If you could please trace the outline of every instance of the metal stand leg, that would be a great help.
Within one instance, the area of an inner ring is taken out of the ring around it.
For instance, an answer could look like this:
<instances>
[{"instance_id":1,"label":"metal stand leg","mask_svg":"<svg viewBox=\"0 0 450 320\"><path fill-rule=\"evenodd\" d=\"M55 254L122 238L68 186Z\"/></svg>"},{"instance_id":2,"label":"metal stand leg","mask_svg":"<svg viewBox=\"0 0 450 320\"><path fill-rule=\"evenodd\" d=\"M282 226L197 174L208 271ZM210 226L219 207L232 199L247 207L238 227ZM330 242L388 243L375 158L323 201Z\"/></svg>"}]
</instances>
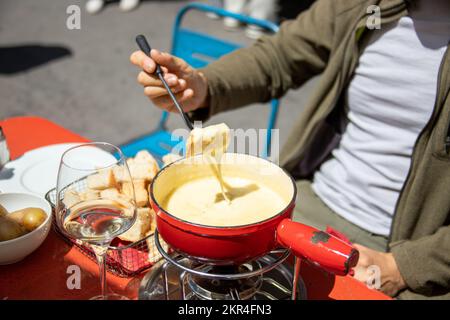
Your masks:
<instances>
[{"instance_id":1,"label":"metal stand leg","mask_svg":"<svg viewBox=\"0 0 450 320\"><path fill-rule=\"evenodd\" d=\"M186 294L185 281L186 271L182 271L179 277L179 281L181 290L181 295L180 299L182 300L186 300Z\"/></svg>"},{"instance_id":2,"label":"metal stand leg","mask_svg":"<svg viewBox=\"0 0 450 320\"><path fill-rule=\"evenodd\" d=\"M166 299L166 300L170 300L169 295L169 287L167 273L167 269L169 265L166 261L162 267L163 271L162 272L162 285L163 293Z\"/></svg>"},{"instance_id":3,"label":"metal stand leg","mask_svg":"<svg viewBox=\"0 0 450 320\"><path fill-rule=\"evenodd\" d=\"M299 258L295 257L294 260L295 261L294 266L293 285L292 291L291 300L297 300L297 292L298 282L300 274L300 269L301 261Z\"/></svg>"}]
</instances>

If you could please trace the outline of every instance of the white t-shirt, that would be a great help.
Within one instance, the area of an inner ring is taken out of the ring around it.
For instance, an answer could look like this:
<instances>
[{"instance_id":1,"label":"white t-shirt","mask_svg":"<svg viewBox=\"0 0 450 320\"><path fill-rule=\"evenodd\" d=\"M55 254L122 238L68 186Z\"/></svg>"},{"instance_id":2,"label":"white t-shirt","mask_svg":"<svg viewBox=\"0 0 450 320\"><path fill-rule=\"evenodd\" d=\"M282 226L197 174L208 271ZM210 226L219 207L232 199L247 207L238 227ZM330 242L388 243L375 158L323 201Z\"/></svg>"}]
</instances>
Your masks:
<instances>
[{"instance_id":1,"label":"white t-shirt","mask_svg":"<svg viewBox=\"0 0 450 320\"><path fill-rule=\"evenodd\" d=\"M413 10L410 15L375 31L360 58L346 95L348 110L348 123L339 145L332 153L332 157L321 166L314 176L313 189L320 198L336 213L358 226L375 234L388 236L399 194L408 173L415 142L432 115L437 92L438 72L450 38L450 8L446 0L436 1L421 1L422 7L417 10L417 18ZM442 6L441 10L448 10L444 19L436 19L436 15L430 16L420 14L421 9L437 10L436 5ZM435 7L425 8L429 5Z\"/></svg>"}]
</instances>

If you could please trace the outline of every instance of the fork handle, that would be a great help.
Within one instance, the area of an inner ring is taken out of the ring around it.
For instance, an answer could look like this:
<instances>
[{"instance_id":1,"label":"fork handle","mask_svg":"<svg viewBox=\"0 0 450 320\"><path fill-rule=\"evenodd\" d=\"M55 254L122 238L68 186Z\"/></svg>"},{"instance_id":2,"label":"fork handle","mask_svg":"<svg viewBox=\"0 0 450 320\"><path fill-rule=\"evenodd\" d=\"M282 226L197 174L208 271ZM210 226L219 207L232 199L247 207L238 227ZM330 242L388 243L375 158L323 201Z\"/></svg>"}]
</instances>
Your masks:
<instances>
[{"instance_id":1,"label":"fork handle","mask_svg":"<svg viewBox=\"0 0 450 320\"><path fill-rule=\"evenodd\" d=\"M155 62L156 66L155 72L163 84L168 93L177 109L180 113L187 127L192 131L194 127L189 117L184 111L167 83L164 78L164 74L160 65ZM136 41L139 47L146 55L150 57L151 48L149 44L144 35L139 35L136 37Z\"/></svg>"}]
</instances>

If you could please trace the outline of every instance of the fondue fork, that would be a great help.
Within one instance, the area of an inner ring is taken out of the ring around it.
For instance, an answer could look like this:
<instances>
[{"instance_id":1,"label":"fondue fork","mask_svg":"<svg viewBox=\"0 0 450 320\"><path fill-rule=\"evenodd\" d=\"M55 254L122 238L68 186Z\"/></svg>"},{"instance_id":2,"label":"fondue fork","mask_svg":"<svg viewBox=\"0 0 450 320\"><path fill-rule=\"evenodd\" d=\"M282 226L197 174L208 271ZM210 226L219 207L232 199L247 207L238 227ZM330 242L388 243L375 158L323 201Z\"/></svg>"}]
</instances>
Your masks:
<instances>
[{"instance_id":1,"label":"fondue fork","mask_svg":"<svg viewBox=\"0 0 450 320\"><path fill-rule=\"evenodd\" d=\"M187 127L192 131L194 127L189 117L185 112L177 100L174 94L167 83L164 78L164 73L160 65L155 61L156 66L155 71L156 74L163 84L168 93L177 109L181 115ZM228 185L224 181L221 176L220 168L220 164L216 164L217 166L217 171L212 167L214 173L220 182L221 192L223 196L227 203L231 203L231 201L227 195L225 189L230 189ZM151 48L145 36L143 35L136 36L136 41L140 49L149 57L151 57Z\"/></svg>"},{"instance_id":2,"label":"fondue fork","mask_svg":"<svg viewBox=\"0 0 450 320\"><path fill-rule=\"evenodd\" d=\"M164 78L164 73L160 65L155 62L156 66L155 74L156 74L162 82L169 95L177 109L181 115L187 127L188 127L191 131L194 127L188 115L184 111ZM136 41L139 47L147 56L151 57L150 52L151 52L151 48L149 44L144 35L139 35L136 37Z\"/></svg>"}]
</instances>

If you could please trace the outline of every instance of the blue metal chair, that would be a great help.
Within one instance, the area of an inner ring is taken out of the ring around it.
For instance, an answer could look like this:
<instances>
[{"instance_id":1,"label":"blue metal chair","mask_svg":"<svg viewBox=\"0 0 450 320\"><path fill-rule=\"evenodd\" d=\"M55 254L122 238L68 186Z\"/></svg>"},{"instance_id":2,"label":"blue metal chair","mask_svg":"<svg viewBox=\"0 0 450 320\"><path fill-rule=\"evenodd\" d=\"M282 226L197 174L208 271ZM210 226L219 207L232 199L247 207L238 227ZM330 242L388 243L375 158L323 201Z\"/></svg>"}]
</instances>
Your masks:
<instances>
[{"instance_id":1,"label":"blue metal chair","mask_svg":"<svg viewBox=\"0 0 450 320\"><path fill-rule=\"evenodd\" d=\"M210 62L241 47L240 45L216 38L206 34L195 31L182 27L182 22L185 15L188 11L194 10L214 13L222 17L229 17L234 18L245 24L255 25L274 33L278 32L278 26L272 22L256 19L250 17L237 14L212 6L200 3L191 3L182 8L177 14L173 29L172 48L171 53L183 59L192 66L196 68L200 68L205 66ZM167 122L169 114L165 111L163 112L156 130L147 135L133 140L121 146L123 153L129 157L134 156L139 150L146 149L156 157L160 159L183 141L175 139L167 129ZM262 156L266 157L270 154L271 136L271 130L274 128L278 112L279 104L279 100L273 99L270 105L270 113L267 125L267 133L265 147Z\"/></svg>"}]
</instances>

